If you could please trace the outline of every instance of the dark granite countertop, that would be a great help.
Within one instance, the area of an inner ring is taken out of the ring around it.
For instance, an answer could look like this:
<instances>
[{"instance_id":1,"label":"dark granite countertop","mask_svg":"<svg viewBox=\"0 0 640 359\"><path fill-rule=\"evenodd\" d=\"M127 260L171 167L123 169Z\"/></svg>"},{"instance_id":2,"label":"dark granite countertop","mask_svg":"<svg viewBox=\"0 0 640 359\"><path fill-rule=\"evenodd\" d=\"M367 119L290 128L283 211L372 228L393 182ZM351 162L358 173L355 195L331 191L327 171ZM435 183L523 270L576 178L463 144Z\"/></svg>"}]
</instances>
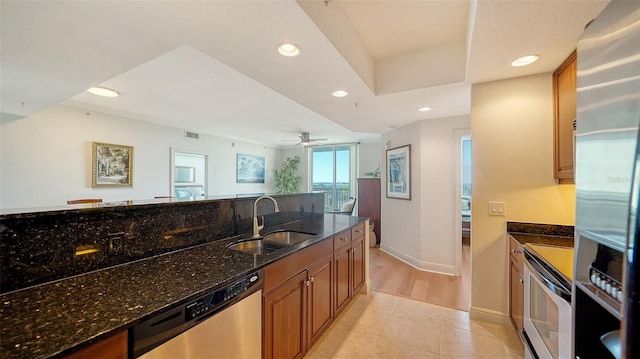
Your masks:
<instances>
[{"instance_id":1,"label":"dark granite countertop","mask_svg":"<svg viewBox=\"0 0 640 359\"><path fill-rule=\"evenodd\" d=\"M574 247L573 226L546 224L511 222L507 222L507 230L508 234L522 244L532 243L536 244L562 246L563 247Z\"/></svg>"},{"instance_id":2,"label":"dark granite countertop","mask_svg":"<svg viewBox=\"0 0 640 359\"><path fill-rule=\"evenodd\" d=\"M288 229L316 233L315 237L293 246L283 248L269 254L259 256L227 249L226 245L247 235L229 238L121 265L1 295L0 321L1 333L0 354L2 358L45 358L67 354L83 346L131 327L156 313L187 302L241 276L298 251L366 220L366 218L337 215L322 215L262 231L266 233L279 229Z\"/></svg>"}]
</instances>

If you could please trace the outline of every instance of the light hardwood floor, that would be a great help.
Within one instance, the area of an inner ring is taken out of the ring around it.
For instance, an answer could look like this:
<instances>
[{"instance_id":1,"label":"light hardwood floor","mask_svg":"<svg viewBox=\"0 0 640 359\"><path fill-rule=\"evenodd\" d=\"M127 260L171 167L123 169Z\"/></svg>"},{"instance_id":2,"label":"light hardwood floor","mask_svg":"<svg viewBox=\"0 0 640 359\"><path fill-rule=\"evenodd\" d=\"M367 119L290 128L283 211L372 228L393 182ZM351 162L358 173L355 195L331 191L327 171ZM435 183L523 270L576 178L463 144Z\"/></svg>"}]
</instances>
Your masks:
<instances>
[{"instance_id":1,"label":"light hardwood floor","mask_svg":"<svg viewBox=\"0 0 640 359\"><path fill-rule=\"evenodd\" d=\"M382 251L378 248L370 248L370 271L371 289L382 292L465 311L469 311L470 305L470 248L468 240L463 241L462 275L459 277L422 271L418 270L411 266Z\"/></svg>"}]
</instances>

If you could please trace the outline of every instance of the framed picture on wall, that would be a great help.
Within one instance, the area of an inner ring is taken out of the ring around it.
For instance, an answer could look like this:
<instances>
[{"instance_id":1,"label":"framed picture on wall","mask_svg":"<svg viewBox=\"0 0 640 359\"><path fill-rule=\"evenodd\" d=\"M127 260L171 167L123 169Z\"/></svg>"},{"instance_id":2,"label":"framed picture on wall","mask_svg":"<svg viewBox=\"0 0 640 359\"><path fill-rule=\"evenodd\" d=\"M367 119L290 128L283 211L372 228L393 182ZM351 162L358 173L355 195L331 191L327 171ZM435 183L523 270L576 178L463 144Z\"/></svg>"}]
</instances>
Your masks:
<instances>
[{"instance_id":1,"label":"framed picture on wall","mask_svg":"<svg viewBox=\"0 0 640 359\"><path fill-rule=\"evenodd\" d=\"M93 142L92 147L92 187L97 188L120 187L132 187L133 150L132 146Z\"/></svg>"},{"instance_id":2,"label":"framed picture on wall","mask_svg":"<svg viewBox=\"0 0 640 359\"><path fill-rule=\"evenodd\" d=\"M393 198L411 200L411 182L410 159L410 144L395 148L386 150L387 180L386 196L389 198Z\"/></svg>"},{"instance_id":3,"label":"framed picture on wall","mask_svg":"<svg viewBox=\"0 0 640 359\"><path fill-rule=\"evenodd\" d=\"M261 156L256 156L237 153L237 183L265 183L265 157Z\"/></svg>"}]
</instances>

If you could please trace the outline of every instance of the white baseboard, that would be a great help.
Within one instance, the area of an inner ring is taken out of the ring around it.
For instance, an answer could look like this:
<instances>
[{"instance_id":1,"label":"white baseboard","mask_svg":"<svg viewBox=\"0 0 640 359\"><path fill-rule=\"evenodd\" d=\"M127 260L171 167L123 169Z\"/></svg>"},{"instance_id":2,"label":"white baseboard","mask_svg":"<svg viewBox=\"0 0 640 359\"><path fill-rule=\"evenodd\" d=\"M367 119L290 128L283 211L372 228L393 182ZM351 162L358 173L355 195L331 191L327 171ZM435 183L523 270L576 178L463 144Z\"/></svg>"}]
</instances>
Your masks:
<instances>
[{"instance_id":1,"label":"white baseboard","mask_svg":"<svg viewBox=\"0 0 640 359\"><path fill-rule=\"evenodd\" d=\"M511 321L508 315L500 312L483 308L472 306L469 312L470 314L470 318L472 319L484 321L494 323L505 325L511 325Z\"/></svg>"},{"instance_id":2,"label":"white baseboard","mask_svg":"<svg viewBox=\"0 0 640 359\"><path fill-rule=\"evenodd\" d=\"M422 261L410 256L403 253L391 247L385 246L382 243L380 250L415 268L419 270L454 276L454 267L450 265L445 265L441 264Z\"/></svg>"}]
</instances>

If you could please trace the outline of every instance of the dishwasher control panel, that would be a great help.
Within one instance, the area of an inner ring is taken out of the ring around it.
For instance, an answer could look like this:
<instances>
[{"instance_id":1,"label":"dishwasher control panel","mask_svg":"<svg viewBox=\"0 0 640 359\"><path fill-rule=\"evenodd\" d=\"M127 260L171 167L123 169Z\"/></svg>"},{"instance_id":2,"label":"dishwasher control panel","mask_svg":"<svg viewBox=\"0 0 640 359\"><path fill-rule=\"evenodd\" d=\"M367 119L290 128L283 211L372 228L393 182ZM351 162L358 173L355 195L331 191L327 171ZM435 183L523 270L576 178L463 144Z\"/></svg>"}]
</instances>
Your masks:
<instances>
[{"instance_id":1,"label":"dishwasher control panel","mask_svg":"<svg viewBox=\"0 0 640 359\"><path fill-rule=\"evenodd\" d=\"M185 310L185 321L189 321L206 315L215 312L222 307L238 298L244 297L245 292L261 282L260 271L257 271L237 281L186 305Z\"/></svg>"}]
</instances>

